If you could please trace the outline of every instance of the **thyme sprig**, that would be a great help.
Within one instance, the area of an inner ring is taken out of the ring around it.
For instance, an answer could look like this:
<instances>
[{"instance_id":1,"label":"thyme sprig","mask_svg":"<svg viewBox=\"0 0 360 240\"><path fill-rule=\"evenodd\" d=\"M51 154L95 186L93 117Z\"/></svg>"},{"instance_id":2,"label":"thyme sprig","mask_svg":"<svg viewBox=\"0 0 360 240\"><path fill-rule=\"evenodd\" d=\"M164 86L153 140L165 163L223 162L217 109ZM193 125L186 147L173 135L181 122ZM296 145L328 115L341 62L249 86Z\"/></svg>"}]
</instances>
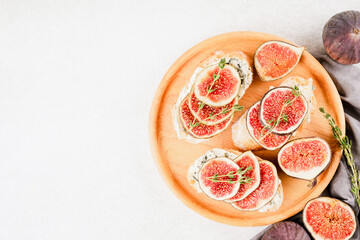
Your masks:
<instances>
[{"instance_id":1,"label":"thyme sprig","mask_svg":"<svg viewBox=\"0 0 360 240\"><path fill-rule=\"evenodd\" d=\"M233 108L234 108L235 111L242 111L244 107L238 104L235 104Z\"/></svg>"},{"instance_id":2,"label":"thyme sprig","mask_svg":"<svg viewBox=\"0 0 360 240\"><path fill-rule=\"evenodd\" d=\"M210 115L206 118L209 119L215 119L217 115L218 116L219 115L229 113L227 112L232 111L230 110L232 109L227 107L225 108L224 108L221 110L222 111L216 114L213 113L215 112L210 113ZM243 110L243 106L238 105L240 104L236 104L231 108L233 109L235 110L233 111L241 111Z\"/></svg>"},{"instance_id":3,"label":"thyme sprig","mask_svg":"<svg viewBox=\"0 0 360 240\"><path fill-rule=\"evenodd\" d=\"M199 126L201 123L200 121L195 121L197 122L192 121L194 122L190 123L190 127L191 129Z\"/></svg>"},{"instance_id":4,"label":"thyme sprig","mask_svg":"<svg viewBox=\"0 0 360 240\"><path fill-rule=\"evenodd\" d=\"M225 67L226 63L226 59L224 58L222 58L218 64L219 70L217 74L213 73L213 80L211 84L209 85L211 86L207 86L207 95L217 90L215 87L213 90L213 86L216 80L218 80L220 78L220 74L221 70Z\"/></svg>"},{"instance_id":5,"label":"thyme sprig","mask_svg":"<svg viewBox=\"0 0 360 240\"><path fill-rule=\"evenodd\" d=\"M214 174L214 175L210 177L206 177L206 179L208 179L215 183L226 183L233 184L238 182L241 184L250 183L252 182L252 178L247 178L249 177L244 176L245 173L253 169L252 166L247 166L243 171L243 168L239 168L235 173L235 171L231 171L228 173L224 175ZM227 178L229 179L222 180L220 179L223 178ZM237 175L238 177L238 179L234 179L236 178Z\"/></svg>"},{"instance_id":6,"label":"thyme sprig","mask_svg":"<svg viewBox=\"0 0 360 240\"><path fill-rule=\"evenodd\" d=\"M207 91L207 93L206 97L211 93L217 90L217 88L213 88L213 86L216 80L218 80L220 77L220 73L224 68L226 64L226 59L224 58L222 58L218 64L219 70L217 74L213 73L213 80L211 84L206 87ZM215 119L216 117L217 116L221 114L225 114L232 110L230 109L232 108L223 108L221 112L216 114L212 113L206 118L209 119ZM195 121L197 120L195 117L194 119L190 124L190 128L193 128L198 126L202 123L199 121ZM243 107L238 104L235 104L233 108L236 111L242 111L243 109ZM198 106L197 114L202 108L204 108L205 105L202 101Z\"/></svg>"},{"instance_id":7,"label":"thyme sprig","mask_svg":"<svg viewBox=\"0 0 360 240\"><path fill-rule=\"evenodd\" d=\"M216 88L212 89L213 86L216 80L217 80L220 78L220 74L221 70L225 67L226 61L225 57L224 59L223 57L218 64L219 70L218 74L213 73L213 80L211 84L206 87L207 89L207 95L204 97L206 97L211 93L217 90ZM196 118L194 118L194 119L190 124L190 128L196 127L200 125L200 123L198 120L196 123ZM198 105L198 108L197 113L206 105L202 102Z\"/></svg>"},{"instance_id":8,"label":"thyme sprig","mask_svg":"<svg viewBox=\"0 0 360 240\"><path fill-rule=\"evenodd\" d=\"M260 141L262 140L274 130L280 123L281 122L288 122L288 115L282 112L284 111L286 107L291 106L296 99L301 95L301 92L298 86L294 85L295 86L291 87L292 93L294 97L295 98L286 100L282 106L280 113L277 119L272 119L267 121L267 125L263 128L260 134ZM265 130L268 130L268 132L264 135Z\"/></svg>"},{"instance_id":9,"label":"thyme sprig","mask_svg":"<svg viewBox=\"0 0 360 240\"><path fill-rule=\"evenodd\" d=\"M217 116L221 114L225 114L232 110L233 108L234 110L235 111L241 111L243 110L243 106L238 105L240 104L236 104L231 108L223 108L220 113L214 114L214 112L210 113L206 120L209 119L211 120L216 118ZM190 123L190 127L191 129L200 125L201 123L197 118L193 118L195 119ZM199 108L198 112L200 110Z\"/></svg>"},{"instance_id":10,"label":"thyme sprig","mask_svg":"<svg viewBox=\"0 0 360 240\"><path fill-rule=\"evenodd\" d=\"M200 103L198 107L198 110L201 110L205 105L205 103L201 102Z\"/></svg>"},{"instance_id":11,"label":"thyme sprig","mask_svg":"<svg viewBox=\"0 0 360 240\"><path fill-rule=\"evenodd\" d=\"M329 113L327 113L323 107L320 107L319 110L328 121L329 125L331 126L334 138L338 141L339 145L339 146L343 151L348 166L350 167L351 171L351 176L352 186L351 190L355 198L357 204L360 208L360 172L355 164L352 153L351 149L352 145L352 141L345 135L344 136L342 132L340 129L336 124L335 120L331 116Z\"/></svg>"}]
</instances>

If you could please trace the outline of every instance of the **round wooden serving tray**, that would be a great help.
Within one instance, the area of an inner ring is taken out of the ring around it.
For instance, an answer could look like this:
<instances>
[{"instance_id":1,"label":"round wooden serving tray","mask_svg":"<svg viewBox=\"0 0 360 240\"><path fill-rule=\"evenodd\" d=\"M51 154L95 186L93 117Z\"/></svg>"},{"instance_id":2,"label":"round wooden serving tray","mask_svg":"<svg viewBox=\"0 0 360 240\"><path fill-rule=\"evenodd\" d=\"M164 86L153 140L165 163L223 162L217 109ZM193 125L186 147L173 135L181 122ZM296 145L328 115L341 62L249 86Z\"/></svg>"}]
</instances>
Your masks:
<instances>
[{"instance_id":1,"label":"round wooden serving tray","mask_svg":"<svg viewBox=\"0 0 360 240\"><path fill-rule=\"evenodd\" d=\"M185 87L198 64L212 53L216 51L242 51L252 58L257 48L263 43L270 40L280 40L291 43L287 40L277 36L258 32L233 32L213 37L198 44L189 50L178 59L167 72L158 88L151 108L149 129L151 149L157 166L166 183L176 196L180 199L189 207L200 214L210 219L227 224L241 226L257 226L271 224L285 219L301 211L309 200L319 196L331 180L338 166L342 152L332 134L331 128L318 110L321 105L332 115L342 131L345 132L345 122L342 104L336 88L327 72L311 54L305 51L299 63L289 75L279 80L268 82L261 81L255 73L253 83L242 98L239 104L245 107L244 111L236 113L232 121L235 122L252 104L261 99L270 86L276 86L289 76L299 76L306 79L313 78L315 87L315 95L318 103L316 109L312 115L311 123L304 128L296 137L320 136L328 142L332 149L332 160L327 169L319 176L317 185L312 189L307 187L308 182L286 176L277 165L278 172L284 188L284 199L281 207L277 211L268 213L239 211L227 203L211 199L202 193L198 193L189 184L186 176L188 168L192 162L212 148L237 149L232 142L231 131L231 125L224 132L205 142L198 144L192 144L185 141L179 140L174 129L171 110L176 102L180 92ZM276 163L276 155L278 151L259 150L253 152L258 156Z\"/></svg>"}]
</instances>

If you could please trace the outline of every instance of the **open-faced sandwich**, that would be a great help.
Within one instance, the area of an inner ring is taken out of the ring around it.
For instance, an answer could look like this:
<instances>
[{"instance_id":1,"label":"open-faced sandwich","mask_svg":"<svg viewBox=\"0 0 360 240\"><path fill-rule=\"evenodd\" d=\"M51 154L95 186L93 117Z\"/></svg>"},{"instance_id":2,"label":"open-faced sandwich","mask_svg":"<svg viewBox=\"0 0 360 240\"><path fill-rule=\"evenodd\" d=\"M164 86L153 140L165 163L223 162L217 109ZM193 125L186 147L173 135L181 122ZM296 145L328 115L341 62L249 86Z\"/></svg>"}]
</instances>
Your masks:
<instances>
[{"instance_id":1,"label":"open-faced sandwich","mask_svg":"<svg viewBox=\"0 0 360 240\"><path fill-rule=\"evenodd\" d=\"M240 51L226 53L222 52L216 52L212 55L200 63L191 77L189 83L181 92L177 102L173 111L173 120L176 132L179 138L193 143L197 143L214 136L225 130L231 122L234 112L242 110L237 101L243 96L246 90L250 85L253 79L252 64L248 56Z\"/></svg>"},{"instance_id":2,"label":"open-faced sandwich","mask_svg":"<svg viewBox=\"0 0 360 240\"><path fill-rule=\"evenodd\" d=\"M313 92L314 88L312 79L304 79L300 77L290 77L283 82L280 86L271 89L265 94L261 100L250 107L232 127L232 137L235 145L242 150L258 150L264 148L270 150L274 150L282 146L298 131L311 121L311 112L316 108L316 100Z\"/></svg>"},{"instance_id":3,"label":"open-faced sandwich","mask_svg":"<svg viewBox=\"0 0 360 240\"><path fill-rule=\"evenodd\" d=\"M281 182L278 176L276 168L271 162L262 159L256 156L250 151L242 153L234 150L212 149L196 160L188 169L188 180L193 187L199 192L201 192L213 199L227 202L237 209L244 211L253 211L257 210L263 212L275 211L281 206L283 199L283 192Z\"/></svg>"}]
</instances>

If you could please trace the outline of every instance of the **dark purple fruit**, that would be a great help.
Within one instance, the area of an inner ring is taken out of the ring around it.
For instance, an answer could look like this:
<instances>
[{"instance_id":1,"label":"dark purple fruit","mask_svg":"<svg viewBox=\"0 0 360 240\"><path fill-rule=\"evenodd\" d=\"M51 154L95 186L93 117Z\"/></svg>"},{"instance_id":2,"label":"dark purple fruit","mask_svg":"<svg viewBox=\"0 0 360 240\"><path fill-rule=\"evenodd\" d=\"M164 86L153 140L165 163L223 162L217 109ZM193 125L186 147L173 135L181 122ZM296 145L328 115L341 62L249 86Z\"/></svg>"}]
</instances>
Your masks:
<instances>
[{"instance_id":1,"label":"dark purple fruit","mask_svg":"<svg viewBox=\"0 0 360 240\"><path fill-rule=\"evenodd\" d=\"M360 11L345 11L337 14L331 17L324 27L322 36L325 49L329 56L336 61L343 64L354 64L360 62Z\"/></svg>"},{"instance_id":2,"label":"dark purple fruit","mask_svg":"<svg viewBox=\"0 0 360 240\"><path fill-rule=\"evenodd\" d=\"M298 224L294 222L286 221L284 222L280 222L273 225L264 235L261 240L310 240L310 238L306 231Z\"/></svg>"}]
</instances>

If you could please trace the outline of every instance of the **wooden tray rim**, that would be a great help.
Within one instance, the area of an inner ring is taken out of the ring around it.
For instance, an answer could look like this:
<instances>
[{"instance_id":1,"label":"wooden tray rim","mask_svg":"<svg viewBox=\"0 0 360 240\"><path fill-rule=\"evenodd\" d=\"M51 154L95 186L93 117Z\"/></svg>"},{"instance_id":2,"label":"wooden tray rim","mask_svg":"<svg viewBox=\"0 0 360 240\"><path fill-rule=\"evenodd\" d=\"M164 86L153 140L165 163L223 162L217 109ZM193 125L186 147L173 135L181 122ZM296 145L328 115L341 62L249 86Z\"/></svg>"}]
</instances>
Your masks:
<instances>
[{"instance_id":1,"label":"wooden tray rim","mask_svg":"<svg viewBox=\"0 0 360 240\"><path fill-rule=\"evenodd\" d=\"M216 40L240 34L260 34L298 46L297 44L276 35L266 33L251 31L235 31L217 35L202 41L191 48L179 57L171 66L162 79L157 89L150 109L149 118L149 135L150 147L154 161L160 174L165 182L178 199L179 199L188 207L199 214L209 219L225 224L236 226L241 226L245 227L252 226L261 226L271 224L271 222L279 222L296 214L303 210L303 207L308 201L303 200L296 204L296 207L290 209L288 214L280 214L271 217L272 221L265 219L258 218L256 224L239 222L237 218L219 215L189 199L184 192L183 188L176 182L168 166L163 162L167 160L161 159L161 153L158 138L158 129L156 128L156 124L160 108L160 103L168 87L174 79L171 77L176 70L185 64L187 60L193 56L208 41ZM308 195L312 195L319 196L325 189L327 187L336 171L329 173ZM338 91L330 76L321 64L308 52L304 50L303 54L309 55L314 60L314 64L318 65L325 77L329 79L331 84L327 87L331 87L330 91ZM345 132L345 119L344 110L339 93L335 96L340 108L339 116L343 116L337 124L342 131ZM341 148L336 163L338 168L342 153Z\"/></svg>"}]
</instances>

